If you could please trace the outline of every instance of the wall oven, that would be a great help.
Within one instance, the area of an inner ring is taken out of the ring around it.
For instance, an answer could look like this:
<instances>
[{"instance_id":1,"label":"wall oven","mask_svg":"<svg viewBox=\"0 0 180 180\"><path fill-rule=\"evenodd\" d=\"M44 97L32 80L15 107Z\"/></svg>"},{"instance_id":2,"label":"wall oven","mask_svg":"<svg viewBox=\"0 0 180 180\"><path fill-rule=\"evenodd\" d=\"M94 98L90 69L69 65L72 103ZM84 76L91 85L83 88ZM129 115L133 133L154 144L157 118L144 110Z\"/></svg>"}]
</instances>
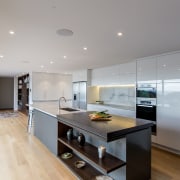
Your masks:
<instances>
[{"instance_id":1,"label":"wall oven","mask_svg":"<svg viewBox=\"0 0 180 180\"><path fill-rule=\"evenodd\" d=\"M136 117L139 118L146 120L149 120L153 122L154 124L154 126L152 128L152 134L155 135L156 135L156 101L156 84L139 84L137 85L136 96Z\"/></svg>"}]
</instances>

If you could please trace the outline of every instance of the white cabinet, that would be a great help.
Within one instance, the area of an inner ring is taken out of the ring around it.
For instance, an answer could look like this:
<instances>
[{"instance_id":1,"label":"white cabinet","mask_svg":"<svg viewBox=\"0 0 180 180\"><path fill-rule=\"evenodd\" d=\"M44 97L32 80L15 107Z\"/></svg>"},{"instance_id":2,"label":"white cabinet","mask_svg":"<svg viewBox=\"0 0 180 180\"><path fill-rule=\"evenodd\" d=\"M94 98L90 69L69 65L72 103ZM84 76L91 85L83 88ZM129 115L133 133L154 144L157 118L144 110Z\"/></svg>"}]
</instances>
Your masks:
<instances>
[{"instance_id":1,"label":"white cabinet","mask_svg":"<svg viewBox=\"0 0 180 180\"><path fill-rule=\"evenodd\" d=\"M64 96L68 99L72 99L72 76L70 75L64 75L52 73L43 73L33 72L32 75L32 100L35 101L55 100L58 100L59 97Z\"/></svg>"},{"instance_id":2,"label":"white cabinet","mask_svg":"<svg viewBox=\"0 0 180 180\"><path fill-rule=\"evenodd\" d=\"M157 88L157 143L173 149L178 150L180 151L180 143L179 139L180 135L180 54L176 53L178 54L174 54L163 56L158 57L158 72L157 77L158 81Z\"/></svg>"},{"instance_id":3,"label":"white cabinet","mask_svg":"<svg viewBox=\"0 0 180 180\"><path fill-rule=\"evenodd\" d=\"M119 74L118 67L116 66L110 66L112 67L108 67L95 69L92 70L91 79L91 84L92 86L103 85L111 85L118 84L118 72Z\"/></svg>"},{"instance_id":4,"label":"white cabinet","mask_svg":"<svg viewBox=\"0 0 180 180\"><path fill-rule=\"evenodd\" d=\"M124 85L131 84L136 84L136 61L127 63L123 64L120 64L118 67L118 81L119 83Z\"/></svg>"},{"instance_id":5,"label":"white cabinet","mask_svg":"<svg viewBox=\"0 0 180 180\"><path fill-rule=\"evenodd\" d=\"M149 57L151 58L147 58L139 59L137 61L137 83L145 82L148 83L146 82L152 83L156 83L157 75L157 58L153 57Z\"/></svg>"},{"instance_id":6,"label":"white cabinet","mask_svg":"<svg viewBox=\"0 0 180 180\"><path fill-rule=\"evenodd\" d=\"M95 69L92 70L91 79L91 84L92 86L103 85L108 85L131 84L135 84L136 80L136 64L135 62L131 62L129 63L121 64L114 66L107 67Z\"/></svg>"},{"instance_id":7,"label":"white cabinet","mask_svg":"<svg viewBox=\"0 0 180 180\"><path fill-rule=\"evenodd\" d=\"M72 74L72 82L87 81L88 84L90 84L90 82L91 70L87 69L83 69L85 70L74 71Z\"/></svg>"}]
</instances>

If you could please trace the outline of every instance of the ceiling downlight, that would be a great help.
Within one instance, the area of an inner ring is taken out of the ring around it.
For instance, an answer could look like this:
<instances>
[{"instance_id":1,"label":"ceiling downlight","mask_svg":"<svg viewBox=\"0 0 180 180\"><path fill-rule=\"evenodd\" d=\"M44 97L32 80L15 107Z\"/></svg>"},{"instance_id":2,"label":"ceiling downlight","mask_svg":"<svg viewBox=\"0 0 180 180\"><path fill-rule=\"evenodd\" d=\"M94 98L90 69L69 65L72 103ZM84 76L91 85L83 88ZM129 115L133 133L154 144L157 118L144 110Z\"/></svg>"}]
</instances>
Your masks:
<instances>
[{"instance_id":1,"label":"ceiling downlight","mask_svg":"<svg viewBox=\"0 0 180 180\"><path fill-rule=\"evenodd\" d=\"M118 32L117 35L118 36L120 37L124 35L123 34L122 32Z\"/></svg>"},{"instance_id":2,"label":"ceiling downlight","mask_svg":"<svg viewBox=\"0 0 180 180\"><path fill-rule=\"evenodd\" d=\"M14 35L16 33L12 30L10 30L9 33L10 35Z\"/></svg>"}]
</instances>

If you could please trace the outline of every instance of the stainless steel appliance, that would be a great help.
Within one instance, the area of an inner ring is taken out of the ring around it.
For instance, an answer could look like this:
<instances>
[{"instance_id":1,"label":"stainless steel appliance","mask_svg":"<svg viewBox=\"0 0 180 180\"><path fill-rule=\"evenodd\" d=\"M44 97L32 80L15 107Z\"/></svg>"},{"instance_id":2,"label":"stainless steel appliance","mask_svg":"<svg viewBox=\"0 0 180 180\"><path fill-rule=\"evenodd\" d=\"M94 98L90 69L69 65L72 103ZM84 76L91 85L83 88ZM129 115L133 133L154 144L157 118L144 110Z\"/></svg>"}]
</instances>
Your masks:
<instances>
[{"instance_id":1,"label":"stainless steel appliance","mask_svg":"<svg viewBox=\"0 0 180 180\"><path fill-rule=\"evenodd\" d=\"M156 88L157 90L155 82L154 84L139 84L137 85L136 98L137 96L136 103L136 117L139 118L152 121L154 124L154 126L152 128L152 134L155 135L156 135L156 101L156 93L157 95Z\"/></svg>"},{"instance_id":2,"label":"stainless steel appliance","mask_svg":"<svg viewBox=\"0 0 180 180\"><path fill-rule=\"evenodd\" d=\"M82 82L74 82L73 85L73 106L74 108L83 109L87 109L87 99L86 95L87 87L87 83L84 81L80 81Z\"/></svg>"}]
</instances>

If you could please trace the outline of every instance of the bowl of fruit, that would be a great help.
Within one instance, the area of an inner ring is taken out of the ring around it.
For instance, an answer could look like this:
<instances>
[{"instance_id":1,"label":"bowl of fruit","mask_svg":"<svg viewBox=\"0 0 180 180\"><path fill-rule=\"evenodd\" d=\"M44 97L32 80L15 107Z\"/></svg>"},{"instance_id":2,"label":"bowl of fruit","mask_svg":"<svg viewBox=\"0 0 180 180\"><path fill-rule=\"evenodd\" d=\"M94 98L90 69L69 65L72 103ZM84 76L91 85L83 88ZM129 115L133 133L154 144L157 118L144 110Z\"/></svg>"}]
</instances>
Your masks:
<instances>
[{"instance_id":1,"label":"bowl of fruit","mask_svg":"<svg viewBox=\"0 0 180 180\"><path fill-rule=\"evenodd\" d=\"M109 110L105 110L103 111L97 112L97 111L90 114L89 113L89 117L90 119L95 121L96 119L96 121L101 120L106 120L107 121L112 119L110 119L112 116L106 112Z\"/></svg>"}]
</instances>

